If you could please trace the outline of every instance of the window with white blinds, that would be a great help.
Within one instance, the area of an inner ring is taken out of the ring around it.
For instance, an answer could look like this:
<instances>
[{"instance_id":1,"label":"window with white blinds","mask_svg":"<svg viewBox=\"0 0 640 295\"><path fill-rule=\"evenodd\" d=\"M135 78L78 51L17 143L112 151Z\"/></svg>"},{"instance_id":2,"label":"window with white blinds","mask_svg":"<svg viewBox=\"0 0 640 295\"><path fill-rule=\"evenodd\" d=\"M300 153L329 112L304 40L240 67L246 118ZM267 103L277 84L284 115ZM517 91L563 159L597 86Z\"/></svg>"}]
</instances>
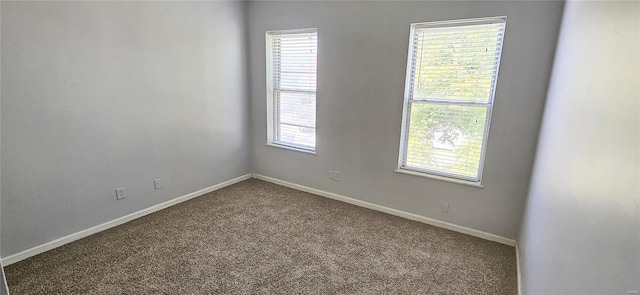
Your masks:
<instances>
[{"instance_id":1,"label":"window with white blinds","mask_svg":"<svg viewBox=\"0 0 640 295\"><path fill-rule=\"evenodd\" d=\"M399 160L399 169L480 183L482 175L482 170L494 99L506 22L506 17L489 18L412 24L411 30L405 93L404 115Z\"/></svg>"},{"instance_id":2,"label":"window with white blinds","mask_svg":"<svg viewBox=\"0 0 640 295\"><path fill-rule=\"evenodd\" d=\"M316 143L316 86L317 64L317 29L300 29L302 30L272 31L266 33L267 69L268 127L268 144L281 146L310 151L314 151Z\"/></svg>"}]
</instances>

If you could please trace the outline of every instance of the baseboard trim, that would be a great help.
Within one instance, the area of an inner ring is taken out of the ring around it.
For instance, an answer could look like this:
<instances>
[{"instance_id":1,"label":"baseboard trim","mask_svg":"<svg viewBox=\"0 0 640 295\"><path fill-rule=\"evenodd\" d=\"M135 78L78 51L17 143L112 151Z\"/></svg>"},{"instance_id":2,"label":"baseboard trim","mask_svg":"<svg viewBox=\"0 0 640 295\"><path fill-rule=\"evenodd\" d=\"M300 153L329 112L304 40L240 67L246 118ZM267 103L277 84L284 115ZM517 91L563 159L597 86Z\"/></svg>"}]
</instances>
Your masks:
<instances>
[{"instance_id":1,"label":"baseboard trim","mask_svg":"<svg viewBox=\"0 0 640 295\"><path fill-rule=\"evenodd\" d=\"M270 177L264 175L253 173L251 177L261 180L284 186L317 195L340 201L362 207L382 212L396 216L420 222L442 228L470 235L476 237L496 242L510 246L515 246L515 240L503 237L493 234L454 224L427 217L399 210L341 195L320 190Z\"/></svg>"},{"instance_id":2,"label":"baseboard trim","mask_svg":"<svg viewBox=\"0 0 640 295\"><path fill-rule=\"evenodd\" d=\"M254 178L328 198L408 219L481 238L507 245L516 247L516 254L518 273L518 292L520 295L521 280L518 248L515 240L510 239L489 233L446 222L431 218L395 209L337 194L328 192L270 177L264 175L252 173L243 175L235 178L159 204L150 207L66 236L57 239L2 258L2 264L6 266L75 241L88 236L125 223L205 194L248 179Z\"/></svg>"},{"instance_id":3,"label":"baseboard trim","mask_svg":"<svg viewBox=\"0 0 640 295\"><path fill-rule=\"evenodd\" d=\"M517 289L518 295L521 295L522 293L522 288L521 269L520 262L519 245L516 240L515 247L516 257L517 277Z\"/></svg>"},{"instance_id":4,"label":"baseboard trim","mask_svg":"<svg viewBox=\"0 0 640 295\"><path fill-rule=\"evenodd\" d=\"M28 258L88 236L105 230L125 223L141 217L161 210L186 201L205 194L248 179L252 178L253 174L246 174L223 182L197 191L138 211L95 226L57 239L31 248L9 256L2 258L3 265L6 266Z\"/></svg>"}]
</instances>

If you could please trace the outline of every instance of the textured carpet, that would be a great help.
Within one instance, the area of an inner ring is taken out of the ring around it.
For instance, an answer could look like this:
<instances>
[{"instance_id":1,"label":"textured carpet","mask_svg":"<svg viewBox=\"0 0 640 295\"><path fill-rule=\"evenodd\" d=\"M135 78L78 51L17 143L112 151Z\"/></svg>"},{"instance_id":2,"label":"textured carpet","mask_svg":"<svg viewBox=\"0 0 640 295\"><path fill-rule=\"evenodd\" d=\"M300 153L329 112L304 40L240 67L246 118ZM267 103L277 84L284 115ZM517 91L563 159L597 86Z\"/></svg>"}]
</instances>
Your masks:
<instances>
[{"instance_id":1,"label":"textured carpet","mask_svg":"<svg viewBox=\"0 0 640 295\"><path fill-rule=\"evenodd\" d=\"M11 294L93 293L98 294L146 294L150 293L183 294L203 293L270 294L517 294L516 269L514 248L306 193L261 181L252 179L208 194L5 267Z\"/></svg>"}]
</instances>

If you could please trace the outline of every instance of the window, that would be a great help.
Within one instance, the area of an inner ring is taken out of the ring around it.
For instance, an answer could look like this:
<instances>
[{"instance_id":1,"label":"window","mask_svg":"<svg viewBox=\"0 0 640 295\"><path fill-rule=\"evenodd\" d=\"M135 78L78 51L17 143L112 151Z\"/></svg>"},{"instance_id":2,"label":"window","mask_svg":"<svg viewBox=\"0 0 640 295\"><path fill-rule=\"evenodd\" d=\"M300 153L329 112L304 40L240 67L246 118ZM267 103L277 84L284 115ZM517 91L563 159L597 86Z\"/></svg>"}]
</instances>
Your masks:
<instances>
[{"instance_id":1,"label":"window","mask_svg":"<svg viewBox=\"0 0 640 295\"><path fill-rule=\"evenodd\" d=\"M268 144L287 148L315 152L316 138L316 85L317 63L317 29L303 29L302 30L272 31L266 33L267 68L268 132Z\"/></svg>"},{"instance_id":2,"label":"window","mask_svg":"<svg viewBox=\"0 0 640 295\"><path fill-rule=\"evenodd\" d=\"M418 173L456 179L480 184L482 174L482 170L497 80L506 21L506 17L489 18L412 24L408 60L402 133L399 157L399 172Z\"/></svg>"}]
</instances>

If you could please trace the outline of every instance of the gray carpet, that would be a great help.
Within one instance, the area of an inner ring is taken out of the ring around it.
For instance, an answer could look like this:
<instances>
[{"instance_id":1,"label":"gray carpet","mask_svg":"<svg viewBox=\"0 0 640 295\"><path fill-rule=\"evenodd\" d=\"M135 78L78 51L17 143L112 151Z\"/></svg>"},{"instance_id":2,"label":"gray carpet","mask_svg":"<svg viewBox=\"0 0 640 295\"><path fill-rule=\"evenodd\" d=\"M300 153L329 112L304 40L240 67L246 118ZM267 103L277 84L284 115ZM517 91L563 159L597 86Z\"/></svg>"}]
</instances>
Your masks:
<instances>
[{"instance_id":1,"label":"gray carpet","mask_svg":"<svg viewBox=\"0 0 640 295\"><path fill-rule=\"evenodd\" d=\"M91 293L96 294L145 294L154 293L179 294L396 294L517 294L515 248L317 196L261 181L252 179L208 194L5 267L11 294Z\"/></svg>"}]
</instances>

